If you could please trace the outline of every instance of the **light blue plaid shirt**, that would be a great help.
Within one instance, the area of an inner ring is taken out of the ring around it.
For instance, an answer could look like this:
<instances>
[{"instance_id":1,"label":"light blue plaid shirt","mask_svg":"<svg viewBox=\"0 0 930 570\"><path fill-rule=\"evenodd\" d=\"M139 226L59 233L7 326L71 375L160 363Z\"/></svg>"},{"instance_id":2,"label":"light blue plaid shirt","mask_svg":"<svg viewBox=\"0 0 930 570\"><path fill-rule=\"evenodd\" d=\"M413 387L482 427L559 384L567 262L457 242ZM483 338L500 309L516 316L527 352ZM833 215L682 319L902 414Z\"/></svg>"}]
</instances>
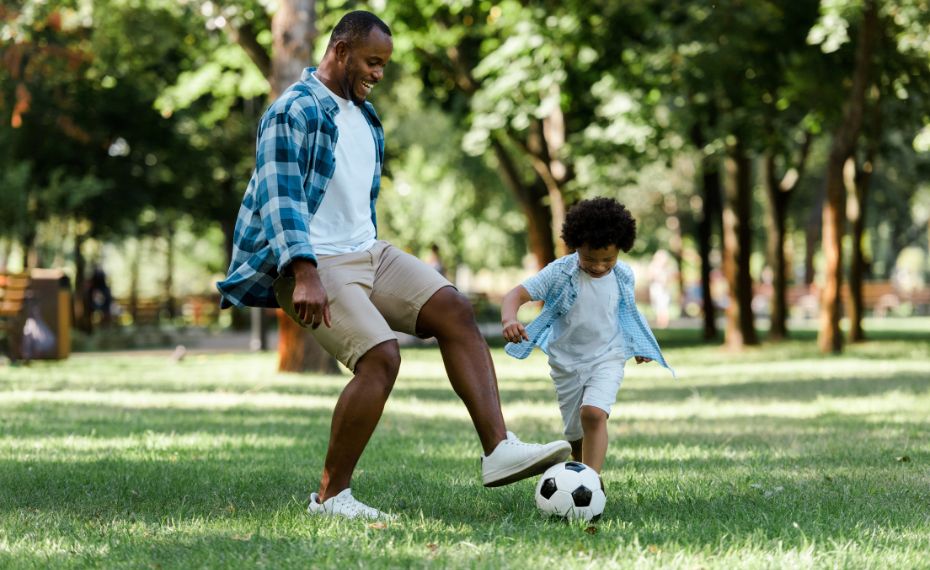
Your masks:
<instances>
[{"instance_id":1,"label":"light blue plaid shirt","mask_svg":"<svg viewBox=\"0 0 930 570\"><path fill-rule=\"evenodd\" d=\"M221 307L239 306L278 307L272 286L275 278L295 259L317 260L307 230L325 195L327 187L335 171L335 149L339 134L334 120L340 109L326 89L312 74L315 68L306 68L300 80L285 90L263 115L258 128L256 148L256 165L242 201L235 226L232 260L225 280L216 283L222 297ZM372 221L377 231L375 204L379 191L384 152L384 135L381 123L372 105L366 101L362 108L376 142L376 165L370 195Z\"/></svg>"},{"instance_id":2,"label":"light blue plaid shirt","mask_svg":"<svg viewBox=\"0 0 930 570\"><path fill-rule=\"evenodd\" d=\"M520 359L527 358L536 346L549 355L548 346L553 323L567 313L573 306L578 294L578 278L579 268L577 252L556 260L548 265L538 274L526 280L523 284L532 299L544 301L543 309L539 316L525 327L530 340L517 343L509 343L504 347L507 354ZM645 319L636 307L634 293L634 276L630 267L618 260L612 271L616 279L620 293L618 305L618 324L624 343L624 359L636 356L650 358L675 373L667 363L655 338Z\"/></svg>"}]
</instances>

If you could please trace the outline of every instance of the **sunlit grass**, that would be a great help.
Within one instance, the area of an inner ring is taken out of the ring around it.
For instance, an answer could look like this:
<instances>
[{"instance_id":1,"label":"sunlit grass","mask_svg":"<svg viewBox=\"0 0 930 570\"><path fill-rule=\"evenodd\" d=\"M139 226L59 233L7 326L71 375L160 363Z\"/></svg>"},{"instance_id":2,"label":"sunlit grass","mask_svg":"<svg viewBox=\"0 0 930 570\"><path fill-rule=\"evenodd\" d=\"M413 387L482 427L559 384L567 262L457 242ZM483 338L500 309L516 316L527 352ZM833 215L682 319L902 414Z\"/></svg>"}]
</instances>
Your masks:
<instances>
[{"instance_id":1,"label":"sunlit grass","mask_svg":"<svg viewBox=\"0 0 930 570\"><path fill-rule=\"evenodd\" d=\"M402 516L384 528L359 522L310 519L303 510L307 496L317 482L328 438L330 410L348 377L276 374L274 355L190 355L179 363L164 355L78 355L65 362L0 368L0 567L434 567L815 568L853 567L930 568L930 332L929 319L916 319L899 328L871 326L875 340L848 348L842 356L819 356L807 330L796 340L735 353L695 343L695 331L660 332L679 380L655 365L629 365L610 425L611 446L603 474L609 500L603 519L592 527L548 521L539 516L532 503L533 480L491 491L480 487L479 447L467 414L448 385L436 348L406 349L401 374L379 428L359 466L353 486L356 496ZM560 436L560 420L543 356L517 362L494 350L507 423L525 440L547 440Z\"/></svg>"}]
</instances>

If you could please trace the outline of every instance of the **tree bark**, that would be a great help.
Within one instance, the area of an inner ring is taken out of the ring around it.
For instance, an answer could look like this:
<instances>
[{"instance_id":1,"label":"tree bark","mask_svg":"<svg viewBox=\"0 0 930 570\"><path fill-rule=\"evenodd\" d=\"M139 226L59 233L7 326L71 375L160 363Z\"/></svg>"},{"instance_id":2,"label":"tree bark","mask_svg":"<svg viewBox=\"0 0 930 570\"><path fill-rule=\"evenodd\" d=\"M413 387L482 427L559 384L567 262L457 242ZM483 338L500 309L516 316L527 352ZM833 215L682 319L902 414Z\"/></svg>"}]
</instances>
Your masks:
<instances>
[{"instance_id":1,"label":"tree bark","mask_svg":"<svg viewBox=\"0 0 930 570\"><path fill-rule=\"evenodd\" d=\"M726 198L723 213L723 266L729 287L730 300L726 310L727 324L725 334L725 343L728 348L740 349L744 346L759 344L755 329L752 308L752 281L749 264L751 252L751 206L752 198L751 175L751 162L742 146L743 142L739 141L730 148L725 162L726 182L724 186Z\"/></svg>"},{"instance_id":2,"label":"tree bark","mask_svg":"<svg viewBox=\"0 0 930 570\"><path fill-rule=\"evenodd\" d=\"M276 311L279 329L279 371L286 372L312 372L320 374L340 374L338 362L322 348L309 331L301 327L282 311Z\"/></svg>"},{"instance_id":3,"label":"tree bark","mask_svg":"<svg viewBox=\"0 0 930 570\"><path fill-rule=\"evenodd\" d=\"M788 313L787 292L789 272L785 251L786 224L788 207L795 188L804 171L813 137L808 133L805 137L796 166L788 166L784 175L779 178L776 172L775 155L771 150L765 155L765 175L769 204L767 215L768 237L768 258L773 270L773 289L771 322L768 339L774 341L784 340L788 335L787 323Z\"/></svg>"},{"instance_id":4,"label":"tree bark","mask_svg":"<svg viewBox=\"0 0 930 570\"><path fill-rule=\"evenodd\" d=\"M863 247L866 213L869 191L882 134L880 90L873 85L872 91L874 95L870 105L869 124L866 128L868 141L864 161L860 168L857 161L853 161L855 171L851 187L848 187L850 203L847 213L852 223L852 257L850 269L850 291L851 303L849 340L854 343L865 341L866 335L862 324L865 309L864 304L863 286L869 265L865 257Z\"/></svg>"},{"instance_id":5,"label":"tree bark","mask_svg":"<svg viewBox=\"0 0 930 570\"><path fill-rule=\"evenodd\" d=\"M272 88L271 99L277 98L289 85L298 80L304 68L310 63L316 34L315 7L315 0L279 0L278 9L272 19L272 58L271 75L269 79Z\"/></svg>"},{"instance_id":6,"label":"tree bark","mask_svg":"<svg viewBox=\"0 0 930 570\"><path fill-rule=\"evenodd\" d=\"M75 273L74 294L73 299L75 328L87 334L93 333L93 325L91 313L91 300L85 288L86 277L86 260L83 254L82 247L86 237L77 229L74 236L74 249L73 253L75 261Z\"/></svg>"},{"instance_id":7,"label":"tree bark","mask_svg":"<svg viewBox=\"0 0 930 570\"><path fill-rule=\"evenodd\" d=\"M166 250L165 255L166 273L163 285L163 293L166 313L169 319L174 319L177 313L176 306L176 301L174 295L174 259L175 255L174 226L173 222L168 222L165 228L165 232Z\"/></svg>"},{"instance_id":8,"label":"tree bark","mask_svg":"<svg viewBox=\"0 0 930 570\"><path fill-rule=\"evenodd\" d=\"M535 259L540 270L556 258L551 209L545 204L545 200L548 196L548 190L538 177L532 184L526 184L522 180L515 162L507 149L497 136L492 135L491 145L498 163L498 169L501 174L505 184L516 198L527 219L528 246Z\"/></svg>"},{"instance_id":9,"label":"tree bark","mask_svg":"<svg viewBox=\"0 0 930 570\"><path fill-rule=\"evenodd\" d=\"M272 89L270 96L274 99L299 78L302 71L311 61L312 51L316 33L314 0L279 0L277 11L272 18L272 51L269 81ZM339 373L338 364L315 340L309 332L295 323L280 310L276 313L279 326L279 372L311 372L325 374ZM264 319L264 311L252 311L252 319ZM257 326L257 330L264 331L264 326ZM260 55L257 60L262 61Z\"/></svg>"},{"instance_id":10,"label":"tree bark","mask_svg":"<svg viewBox=\"0 0 930 570\"><path fill-rule=\"evenodd\" d=\"M692 144L702 153L701 166L701 178L702 208L696 226L696 240L701 261L700 273L701 277L702 309L703 319L702 338L708 341L717 337L716 312L711 286L712 265L711 261L712 241L714 226L722 227L721 187L718 161L712 157L703 155L706 139L702 127L696 123L691 132Z\"/></svg>"},{"instance_id":11,"label":"tree bark","mask_svg":"<svg viewBox=\"0 0 930 570\"><path fill-rule=\"evenodd\" d=\"M849 96L844 106L841 122L834 131L832 145L827 162L826 185L826 196L823 212L823 245L825 261L825 276L821 299L818 345L821 352L841 353L843 345L843 337L840 329L842 274L842 242L846 217L846 190L843 178L843 171L846 161L853 153L861 128L865 102L865 92L869 82L873 46L878 27L878 10L876 0L866 0L859 30L852 84Z\"/></svg>"}]
</instances>

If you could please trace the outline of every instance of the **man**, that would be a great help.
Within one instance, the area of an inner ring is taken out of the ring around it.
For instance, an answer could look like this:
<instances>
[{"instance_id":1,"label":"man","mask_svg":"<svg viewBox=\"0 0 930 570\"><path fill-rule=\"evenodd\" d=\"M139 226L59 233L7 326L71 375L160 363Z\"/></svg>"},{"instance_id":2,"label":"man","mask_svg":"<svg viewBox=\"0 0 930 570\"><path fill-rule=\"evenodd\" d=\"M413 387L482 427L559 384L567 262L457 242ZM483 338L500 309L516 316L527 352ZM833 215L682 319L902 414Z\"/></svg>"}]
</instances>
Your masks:
<instances>
[{"instance_id":1,"label":"man","mask_svg":"<svg viewBox=\"0 0 930 570\"><path fill-rule=\"evenodd\" d=\"M282 307L297 321L310 327L316 340L354 373L336 403L319 491L310 495L309 514L368 518L391 517L354 499L349 488L352 473L379 420L398 373L400 358L395 330L437 339L451 384L468 409L483 448L482 467L484 486L501 486L536 474L569 456L570 445L562 440L544 445L522 443L505 428L493 364L486 343L478 331L470 304L446 279L419 260L376 238L375 204L379 189L385 141L381 124L367 96L382 78L393 49L390 28L370 12L356 11L345 15L334 29L319 69L310 68L269 107L259 124L256 167L244 196L236 226L233 259L226 279L218 284L224 305Z\"/></svg>"}]
</instances>

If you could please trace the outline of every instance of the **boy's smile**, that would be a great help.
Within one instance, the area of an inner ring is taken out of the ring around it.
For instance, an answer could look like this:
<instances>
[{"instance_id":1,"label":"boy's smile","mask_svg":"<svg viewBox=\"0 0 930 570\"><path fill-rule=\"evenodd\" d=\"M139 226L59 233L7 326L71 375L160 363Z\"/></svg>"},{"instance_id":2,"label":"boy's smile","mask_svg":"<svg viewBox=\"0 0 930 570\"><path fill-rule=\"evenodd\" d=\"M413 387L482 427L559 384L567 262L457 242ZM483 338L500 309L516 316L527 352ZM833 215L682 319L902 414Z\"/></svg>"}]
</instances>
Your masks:
<instances>
[{"instance_id":1,"label":"boy's smile","mask_svg":"<svg viewBox=\"0 0 930 570\"><path fill-rule=\"evenodd\" d=\"M611 244L603 248L595 249L586 244L577 248L579 264L580 269L592 277L597 278L607 275L614 267L619 253L619 249L615 244Z\"/></svg>"}]
</instances>

